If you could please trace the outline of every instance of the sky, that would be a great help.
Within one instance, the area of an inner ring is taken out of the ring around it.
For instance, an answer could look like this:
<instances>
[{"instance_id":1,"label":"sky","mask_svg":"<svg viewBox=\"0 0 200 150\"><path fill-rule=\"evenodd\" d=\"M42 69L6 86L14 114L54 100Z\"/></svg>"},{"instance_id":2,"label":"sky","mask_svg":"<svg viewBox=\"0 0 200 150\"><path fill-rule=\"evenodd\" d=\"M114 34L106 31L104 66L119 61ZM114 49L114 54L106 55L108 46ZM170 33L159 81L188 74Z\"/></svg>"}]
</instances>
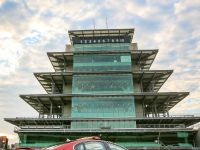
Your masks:
<instances>
[{"instance_id":1,"label":"sky","mask_svg":"<svg viewBox=\"0 0 200 150\"><path fill-rule=\"evenodd\" d=\"M151 68L152 69L174 69L173 73L161 89L160 91L165 92L176 91L178 92L189 91L190 95L174 107L170 112L172 114L191 114L200 115L200 21L200 1L198 0L141 0L85 0L20 0L0 0L0 94L0 135L7 135L11 142L17 142L17 135L13 132L14 126L4 121L3 118L26 117L38 117L38 113L21 99L19 98L19 94L40 94L45 92L33 75L33 72L43 72L54 71L48 59L46 53L56 51L65 51L65 44L69 44L68 30L83 29L93 29L95 24L95 29L106 28L106 17L107 19L108 28L135 28L135 32L133 42L137 42L139 49L159 49L159 52Z\"/></svg>"}]
</instances>

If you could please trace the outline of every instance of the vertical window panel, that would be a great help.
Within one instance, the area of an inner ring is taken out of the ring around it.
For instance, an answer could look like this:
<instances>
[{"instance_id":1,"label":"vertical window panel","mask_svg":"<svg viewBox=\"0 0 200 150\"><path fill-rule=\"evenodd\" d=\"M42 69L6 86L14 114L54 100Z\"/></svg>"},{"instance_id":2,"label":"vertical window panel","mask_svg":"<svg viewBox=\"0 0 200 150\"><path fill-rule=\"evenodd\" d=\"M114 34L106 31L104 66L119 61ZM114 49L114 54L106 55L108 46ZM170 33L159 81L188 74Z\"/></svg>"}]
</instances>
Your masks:
<instances>
[{"instance_id":1,"label":"vertical window panel","mask_svg":"<svg viewBox=\"0 0 200 150\"><path fill-rule=\"evenodd\" d=\"M99 43L97 44L74 44L74 51L101 51L99 50L112 51L126 50L130 50L130 43Z\"/></svg>"},{"instance_id":2,"label":"vertical window panel","mask_svg":"<svg viewBox=\"0 0 200 150\"><path fill-rule=\"evenodd\" d=\"M99 55L93 54L76 54L74 55L73 70L76 71L92 71L96 72L101 71L131 71L131 55L129 54L97 54Z\"/></svg>"},{"instance_id":3,"label":"vertical window panel","mask_svg":"<svg viewBox=\"0 0 200 150\"><path fill-rule=\"evenodd\" d=\"M72 93L75 94L84 94L101 93L132 93L133 91L133 83L132 76L131 74L127 74L109 75L102 74L100 75L74 75L73 78ZM98 107L97 105L96 107Z\"/></svg>"},{"instance_id":4,"label":"vertical window panel","mask_svg":"<svg viewBox=\"0 0 200 150\"><path fill-rule=\"evenodd\" d=\"M113 117L117 118L122 117L135 117L135 108L134 97L73 97L72 100L72 112L71 116L74 117L92 118L95 117Z\"/></svg>"}]
</instances>

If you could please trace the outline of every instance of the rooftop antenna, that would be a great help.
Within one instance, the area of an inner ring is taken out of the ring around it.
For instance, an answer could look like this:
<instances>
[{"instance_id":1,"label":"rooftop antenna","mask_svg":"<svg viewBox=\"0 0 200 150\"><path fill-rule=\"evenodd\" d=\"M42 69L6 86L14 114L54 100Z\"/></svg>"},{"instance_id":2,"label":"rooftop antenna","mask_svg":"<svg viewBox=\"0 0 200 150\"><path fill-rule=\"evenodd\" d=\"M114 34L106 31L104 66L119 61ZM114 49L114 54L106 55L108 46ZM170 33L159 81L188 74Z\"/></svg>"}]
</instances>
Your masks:
<instances>
[{"instance_id":1,"label":"rooftop antenna","mask_svg":"<svg viewBox=\"0 0 200 150\"><path fill-rule=\"evenodd\" d=\"M93 18L93 27L95 30L95 20Z\"/></svg>"},{"instance_id":2,"label":"rooftop antenna","mask_svg":"<svg viewBox=\"0 0 200 150\"><path fill-rule=\"evenodd\" d=\"M107 16L106 17L106 27L108 30L108 27Z\"/></svg>"}]
</instances>

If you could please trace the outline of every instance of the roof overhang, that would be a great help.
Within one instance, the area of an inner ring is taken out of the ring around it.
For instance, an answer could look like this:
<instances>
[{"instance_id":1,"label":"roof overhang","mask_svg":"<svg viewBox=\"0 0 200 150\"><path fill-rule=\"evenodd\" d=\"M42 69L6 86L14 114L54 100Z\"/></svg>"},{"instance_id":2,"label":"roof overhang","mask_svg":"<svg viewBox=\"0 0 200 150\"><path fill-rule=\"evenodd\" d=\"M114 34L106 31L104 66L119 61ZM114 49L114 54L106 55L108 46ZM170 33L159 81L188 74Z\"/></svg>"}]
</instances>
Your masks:
<instances>
[{"instance_id":1,"label":"roof overhang","mask_svg":"<svg viewBox=\"0 0 200 150\"><path fill-rule=\"evenodd\" d=\"M54 113L55 114L59 114L61 115L62 110L62 106L66 105L67 103L71 102L73 96L74 97L125 97L129 96L129 97L133 96L135 100L145 104L146 106L146 110L150 109L152 105L156 102L156 107L158 112L162 112L164 110L169 110L173 107L179 102L186 97L189 93L187 92L172 92L152 93L146 92L144 93L143 93L123 94L103 94L105 95L99 94L50 94L38 94L24 95L20 95L20 97L37 111L42 114L49 114L51 108L51 106ZM163 107L166 106L168 107Z\"/></svg>"},{"instance_id":2,"label":"roof overhang","mask_svg":"<svg viewBox=\"0 0 200 150\"><path fill-rule=\"evenodd\" d=\"M116 74L114 75L121 74L132 74L133 76L133 81L135 82L142 83L144 91L148 91L148 90L152 84L154 87L154 92L156 92L159 90L169 77L172 74L173 70L149 70L147 71L135 71L131 72L125 71L117 71L97 72L48 72L34 73L35 76L47 93L52 93L52 85L55 85L55 88L58 93L62 93L63 83L70 84L72 84L72 76L75 75L103 75Z\"/></svg>"},{"instance_id":3,"label":"roof overhang","mask_svg":"<svg viewBox=\"0 0 200 150\"><path fill-rule=\"evenodd\" d=\"M63 118L65 117L57 118L15 118L5 118L4 120L12 124L21 127L19 126L24 126L28 125L33 126L54 126L71 125L69 124L73 121L136 121L137 124L184 124L187 126L193 125L194 124L200 122L200 116L186 115L185 116L181 116L175 117L177 116L163 117L157 117L139 118L97 118Z\"/></svg>"},{"instance_id":4,"label":"roof overhang","mask_svg":"<svg viewBox=\"0 0 200 150\"><path fill-rule=\"evenodd\" d=\"M158 49L155 49L151 50L140 50L122 51L92 51L74 52L76 51L70 52L48 52L47 54L52 65L56 72L57 71L63 71L66 66L71 65L72 67L73 59L73 55L80 54L86 54L88 55L93 54L97 55L104 54L118 54L123 53L121 54L127 53L131 53L132 61L133 62L140 65L143 70L149 70L158 52Z\"/></svg>"},{"instance_id":5,"label":"roof overhang","mask_svg":"<svg viewBox=\"0 0 200 150\"><path fill-rule=\"evenodd\" d=\"M133 36L134 32L134 28L130 28L128 29L102 29L86 30L69 30L68 32L71 44L74 44L74 38L85 38L83 39L98 37L118 37L123 36L121 37L128 36L130 37L130 41L132 41Z\"/></svg>"},{"instance_id":6,"label":"roof overhang","mask_svg":"<svg viewBox=\"0 0 200 150\"><path fill-rule=\"evenodd\" d=\"M171 133L176 132L174 133L181 131L195 131L191 128L172 128L168 128L170 129L165 128L161 129L161 128L156 129L152 128L146 128L140 129L142 128L123 129L108 129L110 130L104 129L68 129L58 128L44 129L36 128L34 129L19 129L16 131L14 132L21 133L19 132L26 133L59 133L80 133L78 134L83 133L113 133L130 133L134 134L139 133Z\"/></svg>"}]
</instances>

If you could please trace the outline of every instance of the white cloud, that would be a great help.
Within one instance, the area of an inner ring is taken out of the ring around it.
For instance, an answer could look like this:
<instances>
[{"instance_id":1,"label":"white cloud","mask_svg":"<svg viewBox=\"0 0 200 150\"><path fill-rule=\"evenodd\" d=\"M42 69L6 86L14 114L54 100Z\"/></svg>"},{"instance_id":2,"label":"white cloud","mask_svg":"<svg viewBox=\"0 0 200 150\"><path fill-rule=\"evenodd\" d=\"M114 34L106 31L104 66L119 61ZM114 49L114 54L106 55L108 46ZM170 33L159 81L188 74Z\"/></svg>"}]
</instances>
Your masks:
<instances>
[{"instance_id":1,"label":"white cloud","mask_svg":"<svg viewBox=\"0 0 200 150\"><path fill-rule=\"evenodd\" d=\"M200 68L200 16L199 9L200 3L198 0L190 1L191 0L171 1L165 1L147 0L145 4L141 4L136 1L123 1L107 0L99 2L87 1L44 1L36 0L34 1L23 1L27 3L19 1L14 1L18 4L16 8L9 11L4 11L0 17L0 71L0 94L4 96L7 94L9 100L14 100L9 93L5 93L6 90L13 93L16 96L22 92L32 93L36 92L40 93L44 92L39 84L32 74L32 72L47 71L52 71L51 65L46 55L46 51L63 51L66 43L68 42L67 29L84 29L93 27L92 20L95 20L96 28L106 28L105 21L107 15L108 23L109 28L135 27L136 31L134 41L138 42L140 48L159 48L160 50L154 64L151 69L175 69L174 73L169 79L160 91L188 91L192 90L190 96L175 107L172 111L182 113L188 108L195 111L200 110L199 100L200 98L200 78L199 80ZM23 114L23 111L31 107L18 110L18 114ZM17 99L15 103L27 107L25 103L21 102L17 103ZM4 1L0 0L0 12ZM0 108L6 104L1 100ZM33 110L29 112L36 113ZM1 108L0 115L3 111ZM5 130L11 130L7 128Z\"/></svg>"}]
</instances>

